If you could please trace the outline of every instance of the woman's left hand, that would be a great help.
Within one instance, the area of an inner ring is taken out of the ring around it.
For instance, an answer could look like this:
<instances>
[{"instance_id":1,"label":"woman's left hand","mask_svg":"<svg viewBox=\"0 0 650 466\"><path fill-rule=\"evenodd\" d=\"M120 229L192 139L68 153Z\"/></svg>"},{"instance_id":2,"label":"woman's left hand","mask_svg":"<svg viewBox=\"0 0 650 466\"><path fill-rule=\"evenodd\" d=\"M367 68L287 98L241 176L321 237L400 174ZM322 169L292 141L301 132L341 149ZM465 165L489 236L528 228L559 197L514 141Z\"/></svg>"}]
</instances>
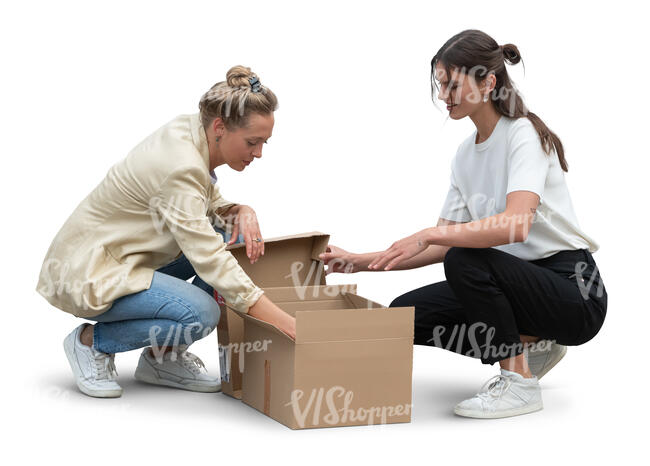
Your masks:
<instances>
[{"instance_id":1,"label":"woman's left hand","mask_svg":"<svg viewBox=\"0 0 650 466\"><path fill-rule=\"evenodd\" d=\"M426 230L421 231L396 242L388 249L379 255L369 264L368 268L372 270L377 270L382 268L387 271L390 270L398 264L424 251L429 245L426 239Z\"/></svg>"},{"instance_id":2,"label":"woman's left hand","mask_svg":"<svg viewBox=\"0 0 650 466\"><path fill-rule=\"evenodd\" d=\"M244 236L244 240L246 247L246 253L253 265L264 252L264 244L255 212L250 206L240 205L238 207L233 227L231 239L228 243L230 245L237 242L240 232ZM261 241L256 241L258 239Z\"/></svg>"}]
</instances>

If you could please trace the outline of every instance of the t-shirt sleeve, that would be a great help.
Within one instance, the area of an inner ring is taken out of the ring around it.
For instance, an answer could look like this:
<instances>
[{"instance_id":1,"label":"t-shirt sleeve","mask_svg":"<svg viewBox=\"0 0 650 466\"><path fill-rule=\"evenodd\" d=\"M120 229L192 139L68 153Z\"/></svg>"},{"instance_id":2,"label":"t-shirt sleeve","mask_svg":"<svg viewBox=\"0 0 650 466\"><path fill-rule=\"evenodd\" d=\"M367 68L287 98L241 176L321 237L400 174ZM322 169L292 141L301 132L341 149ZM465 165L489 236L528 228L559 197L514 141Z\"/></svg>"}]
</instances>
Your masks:
<instances>
[{"instance_id":1,"label":"t-shirt sleeve","mask_svg":"<svg viewBox=\"0 0 650 466\"><path fill-rule=\"evenodd\" d=\"M549 156L544 151L537 131L529 120L523 118L516 122L511 131L508 148L508 174L506 194L515 191L532 191L542 197L551 160Z\"/></svg>"},{"instance_id":2,"label":"t-shirt sleeve","mask_svg":"<svg viewBox=\"0 0 650 466\"><path fill-rule=\"evenodd\" d=\"M453 169L453 161L452 163L452 167L449 190L440 214L440 217L444 219L460 223L469 222L472 218L461 192L457 185Z\"/></svg>"}]
</instances>

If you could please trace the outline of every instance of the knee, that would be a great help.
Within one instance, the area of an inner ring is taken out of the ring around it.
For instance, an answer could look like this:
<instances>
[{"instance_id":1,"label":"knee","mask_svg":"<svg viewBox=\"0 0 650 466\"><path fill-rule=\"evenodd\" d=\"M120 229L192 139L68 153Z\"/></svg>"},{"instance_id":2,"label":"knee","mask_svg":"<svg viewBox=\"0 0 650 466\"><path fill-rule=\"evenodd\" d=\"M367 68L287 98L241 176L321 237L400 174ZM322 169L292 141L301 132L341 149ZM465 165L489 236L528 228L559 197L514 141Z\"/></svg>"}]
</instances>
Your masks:
<instances>
[{"instance_id":1,"label":"knee","mask_svg":"<svg viewBox=\"0 0 650 466\"><path fill-rule=\"evenodd\" d=\"M406 294L399 296L392 301L389 306L390 307L408 307L413 306L413 304Z\"/></svg>"},{"instance_id":2,"label":"knee","mask_svg":"<svg viewBox=\"0 0 650 466\"><path fill-rule=\"evenodd\" d=\"M480 253L481 249L476 248L456 247L451 247L447 252L444 258L443 265L445 274L448 279L465 266L471 262L476 255Z\"/></svg>"},{"instance_id":3,"label":"knee","mask_svg":"<svg viewBox=\"0 0 650 466\"><path fill-rule=\"evenodd\" d=\"M216 327L220 317L220 309L216 300L209 294L197 288L197 292L194 293L190 301L185 304L189 306L191 317L184 319L183 324L188 327L192 327L194 333L200 333L206 335L213 331Z\"/></svg>"},{"instance_id":4,"label":"knee","mask_svg":"<svg viewBox=\"0 0 650 466\"><path fill-rule=\"evenodd\" d=\"M203 330L207 333L213 331L217 326L220 316L220 308L217 302L213 297L206 293L204 293L207 299L204 300L204 304L202 304L197 313L198 322Z\"/></svg>"},{"instance_id":5,"label":"knee","mask_svg":"<svg viewBox=\"0 0 650 466\"><path fill-rule=\"evenodd\" d=\"M459 262L458 259L461 256L466 253L469 248L457 247L451 247L447 252L444 258L443 263L445 267L452 265Z\"/></svg>"}]
</instances>

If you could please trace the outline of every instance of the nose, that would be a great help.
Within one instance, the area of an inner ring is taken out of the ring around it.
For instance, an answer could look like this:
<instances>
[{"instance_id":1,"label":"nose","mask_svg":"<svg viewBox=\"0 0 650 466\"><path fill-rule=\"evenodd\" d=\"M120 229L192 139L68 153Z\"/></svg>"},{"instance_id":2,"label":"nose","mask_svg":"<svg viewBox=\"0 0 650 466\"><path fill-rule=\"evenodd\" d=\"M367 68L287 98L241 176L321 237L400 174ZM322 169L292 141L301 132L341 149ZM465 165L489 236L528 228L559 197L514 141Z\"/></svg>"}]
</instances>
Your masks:
<instances>
[{"instance_id":1,"label":"nose","mask_svg":"<svg viewBox=\"0 0 650 466\"><path fill-rule=\"evenodd\" d=\"M441 87L439 92L438 95L438 99L444 101L446 101L447 100L449 96L449 92L442 89L444 88Z\"/></svg>"},{"instance_id":2,"label":"nose","mask_svg":"<svg viewBox=\"0 0 650 466\"><path fill-rule=\"evenodd\" d=\"M262 147L258 148L260 149L254 151L252 154L255 158L261 158L262 156Z\"/></svg>"}]
</instances>

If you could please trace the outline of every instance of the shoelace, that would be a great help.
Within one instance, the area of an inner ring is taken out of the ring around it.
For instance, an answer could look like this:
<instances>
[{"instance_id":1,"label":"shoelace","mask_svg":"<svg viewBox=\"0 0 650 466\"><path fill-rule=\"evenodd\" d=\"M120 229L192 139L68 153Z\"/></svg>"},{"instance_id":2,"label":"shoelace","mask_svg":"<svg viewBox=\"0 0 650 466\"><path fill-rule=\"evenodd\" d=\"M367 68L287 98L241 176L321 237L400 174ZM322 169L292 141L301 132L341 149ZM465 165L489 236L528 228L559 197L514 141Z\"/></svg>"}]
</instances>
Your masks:
<instances>
[{"instance_id":1,"label":"shoelace","mask_svg":"<svg viewBox=\"0 0 650 466\"><path fill-rule=\"evenodd\" d=\"M189 370L194 374L200 374L202 368L205 369L205 366L202 360L197 356L183 349L179 354L182 365Z\"/></svg>"},{"instance_id":2,"label":"shoelace","mask_svg":"<svg viewBox=\"0 0 650 466\"><path fill-rule=\"evenodd\" d=\"M118 374L116 368L114 364L114 354L98 353L94 358L96 377L99 380L113 380Z\"/></svg>"},{"instance_id":3,"label":"shoelace","mask_svg":"<svg viewBox=\"0 0 650 466\"><path fill-rule=\"evenodd\" d=\"M498 401L508 389L513 381L509 378L501 374L498 374L487 381L482 387L479 393L476 393L478 397L486 402L491 403L494 401Z\"/></svg>"}]
</instances>

